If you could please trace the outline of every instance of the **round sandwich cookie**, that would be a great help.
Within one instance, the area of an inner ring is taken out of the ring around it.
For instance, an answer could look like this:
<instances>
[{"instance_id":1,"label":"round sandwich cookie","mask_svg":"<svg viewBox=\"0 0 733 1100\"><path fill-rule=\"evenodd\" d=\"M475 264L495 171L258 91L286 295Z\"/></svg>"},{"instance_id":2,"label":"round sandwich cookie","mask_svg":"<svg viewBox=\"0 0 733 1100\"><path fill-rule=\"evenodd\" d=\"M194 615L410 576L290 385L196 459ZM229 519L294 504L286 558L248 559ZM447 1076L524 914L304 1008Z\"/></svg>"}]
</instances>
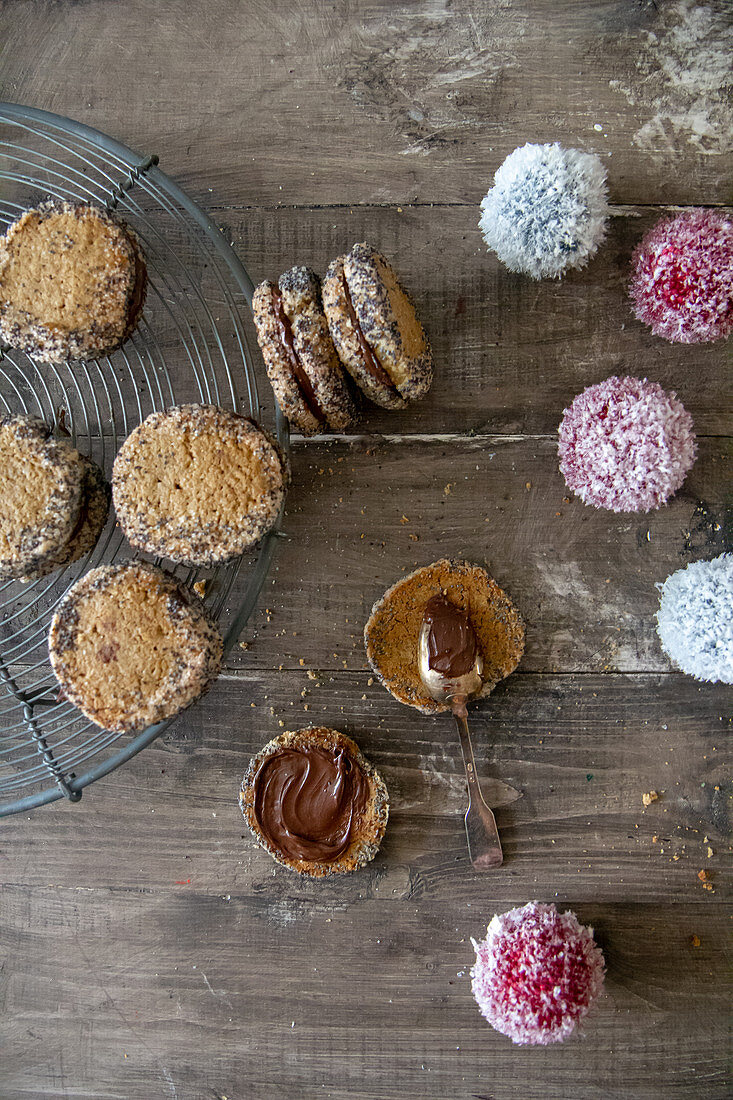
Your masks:
<instances>
[{"instance_id":1,"label":"round sandwich cookie","mask_svg":"<svg viewBox=\"0 0 733 1100\"><path fill-rule=\"evenodd\" d=\"M449 706L432 699L420 679L418 656L420 632L427 613L434 618L443 612L438 603L448 602L466 616L483 662L484 683L481 696L489 695L498 682L515 670L524 651L524 624L514 604L483 568L469 563L444 559L419 569L398 581L375 603L365 628L366 653L371 667L386 689L400 702L427 714L450 710ZM456 624L447 621L446 630L452 633Z\"/></svg>"},{"instance_id":2,"label":"round sandwich cookie","mask_svg":"<svg viewBox=\"0 0 733 1100\"><path fill-rule=\"evenodd\" d=\"M306 267L294 267L282 275L277 284L265 280L256 288L253 298L253 310L258 339L272 387L281 409L290 422L305 435L331 430L343 431L355 422L357 411L331 337L323 309L320 282L316 274Z\"/></svg>"},{"instance_id":3,"label":"round sandwich cookie","mask_svg":"<svg viewBox=\"0 0 733 1100\"><path fill-rule=\"evenodd\" d=\"M246 821L256 840L276 861L300 874L317 878L354 871L374 858L385 832L388 818L389 802L386 786L374 767L366 761L355 742L340 732L323 727L284 733L268 743L251 761L242 783L240 805Z\"/></svg>"},{"instance_id":4,"label":"round sandwich cookie","mask_svg":"<svg viewBox=\"0 0 733 1100\"><path fill-rule=\"evenodd\" d=\"M554 905L534 901L492 918L484 940L473 943L476 954L475 964L471 971L472 992L482 1014L492 1027L519 1045L545 1045L566 1040L582 1021L602 990L605 973L604 955L594 941L593 928L581 925L571 910L560 914Z\"/></svg>"},{"instance_id":5,"label":"round sandwich cookie","mask_svg":"<svg viewBox=\"0 0 733 1100\"><path fill-rule=\"evenodd\" d=\"M111 495L111 488L99 466L91 460L83 456L79 456L83 471L82 499L76 523L66 543L55 556L51 557L34 570L24 574L23 580L30 581L77 561L90 551L96 544L108 518Z\"/></svg>"},{"instance_id":6,"label":"round sandwich cookie","mask_svg":"<svg viewBox=\"0 0 733 1100\"><path fill-rule=\"evenodd\" d=\"M146 263L134 231L115 217L94 205L52 201L26 212L10 226L0 242L0 338L10 346L42 360L52 362L97 357L110 353L127 339L138 323L144 304L147 281Z\"/></svg>"},{"instance_id":7,"label":"round sandwich cookie","mask_svg":"<svg viewBox=\"0 0 733 1100\"><path fill-rule=\"evenodd\" d=\"M120 526L133 547L180 563L208 567L235 558L258 542L276 522L285 497L288 474L287 461L274 439L252 420L215 406L188 404L152 414L127 437L116 457L113 470L113 500Z\"/></svg>"},{"instance_id":8,"label":"round sandwich cookie","mask_svg":"<svg viewBox=\"0 0 733 1100\"><path fill-rule=\"evenodd\" d=\"M0 489L0 580L24 578L49 565L53 568L72 538L79 518L82 501L85 469L80 456L68 443L54 438L49 427L37 417L19 415L0 418L0 468L3 472Z\"/></svg>"},{"instance_id":9,"label":"round sandwich cookie","mask_svg":"<svg viewBox=\"0 0 733 1100\"><path fill-rule=\"evenodd\" d=\"M71 587L58 606L49 631L49 651L52 668L67 698L96 724L109 731L128 732L140 730L171 717L195 701L210 687L219 672L223 649L222 637L198 596L181 585L176 578L143 561L128 561L93 569Z\"/></svg>"},{"instance_id":10,"label":"round sandwich cookie","mask_svg":"<svg viewBox=\"0 0 733 1100\"><path fill-rule=\"evenodd\" d=\"M323 283L323 303L334 343L342 361L366 396L376 404L389 409L400 409L423 396L431 387L433 375L433 359L430 345L411 301L386 258L367 243L356 243L350 252L332 261Z\"/></svg>"}]
</instances>

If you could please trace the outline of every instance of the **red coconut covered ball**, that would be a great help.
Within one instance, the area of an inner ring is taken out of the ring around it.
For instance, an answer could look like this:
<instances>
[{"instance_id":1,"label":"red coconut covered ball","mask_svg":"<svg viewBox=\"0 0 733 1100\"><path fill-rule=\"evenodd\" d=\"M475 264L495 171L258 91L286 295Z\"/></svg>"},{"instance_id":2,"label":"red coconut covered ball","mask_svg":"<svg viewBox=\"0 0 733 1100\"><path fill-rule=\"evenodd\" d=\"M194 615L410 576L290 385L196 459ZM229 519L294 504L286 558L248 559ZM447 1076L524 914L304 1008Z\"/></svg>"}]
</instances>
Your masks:
<instances>
[{"instance_id":1,"label":"red coconut covered ball","mask_svg":"<svg viewBox=\"0 0 733 1100\"><path fill-rule=\"evenodd\" d=\"M565 1040L586 1014L602 988L605 970L603 955L594 941L592 928L581 926L572 911L560 915L554 905L532 902L492 918L485 941L474 943L477 958L471 973L473 994L483 1015L493 1028L520 1044L548 1044Z\"/></svg>"},{"instance_id":2,"label":"red coconut covered ball","mask_svg":"<svg viewBox=\"0 0 733 1100\"><path fill-rule=\"evenodd\" d=\"M569 488L587 504L617 512L648 511L666 502L682 484L695 459L696 447L692 419L674 393L665 391L656 383L629 377L621 378L614 376L601 383L586 388L564 412L559 432L560 469Z\"/></svg>"},{"instance_id":3,"label":"red coconut covered ball","mask_svg":"<svg viewBox=\"0 0 733 1100\"><path fill-rule=\"evenodd\" d=\"M659 221L643 239L633 254L630 292L637 318L650 326L655 334L672 342L691 343L711 342L726 337L733 328L733 221L720 212L696 209L676 217Z\"/></svg>"}]
</instances>

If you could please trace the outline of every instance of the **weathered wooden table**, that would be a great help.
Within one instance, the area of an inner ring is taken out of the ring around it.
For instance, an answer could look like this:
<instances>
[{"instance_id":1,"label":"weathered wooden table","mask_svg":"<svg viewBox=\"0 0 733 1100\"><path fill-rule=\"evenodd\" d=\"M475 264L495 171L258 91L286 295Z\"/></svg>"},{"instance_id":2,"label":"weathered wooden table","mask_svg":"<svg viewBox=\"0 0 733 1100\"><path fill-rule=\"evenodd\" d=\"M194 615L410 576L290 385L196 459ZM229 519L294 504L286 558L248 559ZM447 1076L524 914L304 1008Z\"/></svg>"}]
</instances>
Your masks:
<instances>
[{"instance_id":1,"label":"weathered wooden table","mask_svg":"<svg viewBox=\"0 0 733 1100\"><path fill-rule=\"evenodd\" d=\"M667 207L729 202L731 114L721 86L729 75L731 21L726 0L579 4L568 0L373 2L37 2L1 3L2 97L68 114L151 153L222 225L257 281L302 261L320 270L343 248L366 238L388 253L417 299L437 355L436 385L426 401L398 415L370 408L353 437L293 444L294 475L282 547L242 648L207 699L179 720L167 737L87 792L80 806L58 805L0 823L1 1100L60 1097L101 1100L312 1098L712 1098L726 1096L727 915L723 903L730 783L723 770L731 691L673 673L655 638L656 584L681 565L724 549L726 346L669 346L633 320L625 290L631 249ZM461 815L466 794L452 725L401 708L369 677L360 635L372 601L403 572L446 554L484 561L527 618L529 645L520 669L472 714L481 769L522 789L522 799L498 813L507 859L501 871L477 876L467 863ZM313 884L278 867L246 837L235 796L250 754L281 730L311 723L339 726L355 737L389 783L393 810L382 852L369 868L342 881ZM581 388L618 371L646 375L676 390L695 419L700 457L671 505L648 515L606 515L570 499L557 469L555 433L563 408ZM606 991L581 1037L552 1048L518 1048L484 1024L470 995L471 943L495 912L534 898L572 907L595 930L608 964ZM608 169L613 211L608 241L586 270L550 283L510 275L482 245L477 206L503 158L519 143L557 140L600 153ZM653 787L662 796L645 810L641 794Z\"/></svg>"}]
</instances>

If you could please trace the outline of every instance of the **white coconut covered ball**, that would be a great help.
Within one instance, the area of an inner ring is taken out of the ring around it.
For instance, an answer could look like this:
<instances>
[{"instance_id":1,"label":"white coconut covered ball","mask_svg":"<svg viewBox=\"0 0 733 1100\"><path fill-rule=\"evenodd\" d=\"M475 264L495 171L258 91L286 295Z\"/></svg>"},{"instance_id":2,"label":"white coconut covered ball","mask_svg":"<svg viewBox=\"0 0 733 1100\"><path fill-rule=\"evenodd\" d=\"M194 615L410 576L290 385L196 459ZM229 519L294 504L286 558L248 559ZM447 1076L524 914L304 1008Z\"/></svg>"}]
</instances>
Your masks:
<instances>
[{"instance_id":1,"label":"white coconut covered ball","mask_svg":"<svg viewBox=\"0 0 733 1100\"><path fill-rule=\"evenodd\" d=\"M657 616L657 629L663 649L673 662L685 673L701 681L733 683L733 553L725 553L712 560L693 562L669 576L660 587L661 593L660 607Z\"/></svg>"},{"instance_id":2,"label":"white coconut covered ball","mask_svg":"<svg viewBox=\"0 0 733 1100\"><path fill-rule=\"evenodd\" d=\"M597 155L564 148L559 144L528 144L513 151L494 175L494 185L482 201L479 225L487 245L511 271L527 274L534 278L559 277L568 269L583 267L594 253L605 236L608 213L606 171Z\"/></svg>"}]
</instances>

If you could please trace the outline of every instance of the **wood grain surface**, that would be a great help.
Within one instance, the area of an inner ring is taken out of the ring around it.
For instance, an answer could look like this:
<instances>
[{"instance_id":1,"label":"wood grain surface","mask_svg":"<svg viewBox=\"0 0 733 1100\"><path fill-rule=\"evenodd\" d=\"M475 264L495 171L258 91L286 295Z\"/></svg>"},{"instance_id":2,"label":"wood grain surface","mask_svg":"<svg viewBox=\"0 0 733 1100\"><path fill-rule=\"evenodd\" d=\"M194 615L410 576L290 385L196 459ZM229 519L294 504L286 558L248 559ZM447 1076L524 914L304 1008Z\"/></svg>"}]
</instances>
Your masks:
<instances>
[{"instance_id":1,"label":"wood grain surface","mask_svg":"<svg viewBox=\"0 0 733 1100\"><path fill-rule=\"evenodd\" d=\"M359 425L345 437L293 441L294 478L277 556L257 610L213 691L149 749L86 791L80 806L58 804L0 822L0 1100L398 1100L657 1100L729 1097L730 898L730 688L699 683L672 670L653 628L660 581L688 561L713 557L729 546L730 346L673 346L653 337L631 314L626 291L630 253L644 232L670 207L731 204L730 6L721 0L414 1L232 0L0 0L0 96L70 115L149 153L209 211L257 281L299 262L319 269L356 240L373 240L391 257L416 301L436 352L436 386L422 403L395 415L366 405ZM497 814L507 858L501 871L479 876L468 865L462 819L466 795L459 750L449 720L425 718L393 701L366 666L361 633L372 603L399 576L442 555L484 562L517 603L527 623L527 651L518 671L471 713L479 770ZM237 789L251 755L274 735L315 722L348 731L382 773L391 793L390 825L376 861L343 881L303 882L253 845L237 807ZM556 431L563 409L580 389L613 373L645 375L676 391L694 418L700 454L680 493L650 515L614 515L587 508L569 494L557 469ZM607 961L606 989L579 1037L552 1048L518 1048L485 1025L470 994L471 937L481 937L493 913L535 898L571 908L594 929ZM539 283L510 274L484 249L477 207L503 157L523 142L553 140L600 153L608 170L612 214L606 243L584 271Z\"/></svg>"}]
</instances>

